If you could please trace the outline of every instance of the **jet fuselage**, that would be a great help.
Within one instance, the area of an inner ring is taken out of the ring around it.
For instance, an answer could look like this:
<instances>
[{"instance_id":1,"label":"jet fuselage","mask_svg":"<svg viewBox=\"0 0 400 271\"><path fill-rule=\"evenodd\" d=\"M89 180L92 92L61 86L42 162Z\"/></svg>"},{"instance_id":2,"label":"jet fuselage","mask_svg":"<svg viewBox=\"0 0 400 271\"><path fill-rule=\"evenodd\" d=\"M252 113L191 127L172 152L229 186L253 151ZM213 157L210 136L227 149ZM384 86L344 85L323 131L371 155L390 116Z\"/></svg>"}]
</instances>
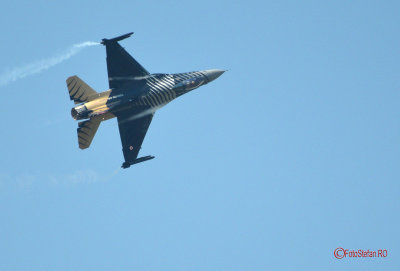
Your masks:
<instances>
[{"instance_id":1,"label":"jet fuselage","mask_svg":"<svg viewBox=\"0 0 400 271\"><path fill-rule=\"evenodd\" d=\"M208 83L219 77L225 71L221 70L205 70L205 71L171 74L153 74L139 78L133 78L124 88L112 89L99 93L97 98L72 108L71 113L72 117L76 120L92 119L95 118L102 121L115 117L115 113L136 107L141 107L146 108L141 114L150 114L168 103L174 99L190 91Z\"/></svg>"}]
</instances>

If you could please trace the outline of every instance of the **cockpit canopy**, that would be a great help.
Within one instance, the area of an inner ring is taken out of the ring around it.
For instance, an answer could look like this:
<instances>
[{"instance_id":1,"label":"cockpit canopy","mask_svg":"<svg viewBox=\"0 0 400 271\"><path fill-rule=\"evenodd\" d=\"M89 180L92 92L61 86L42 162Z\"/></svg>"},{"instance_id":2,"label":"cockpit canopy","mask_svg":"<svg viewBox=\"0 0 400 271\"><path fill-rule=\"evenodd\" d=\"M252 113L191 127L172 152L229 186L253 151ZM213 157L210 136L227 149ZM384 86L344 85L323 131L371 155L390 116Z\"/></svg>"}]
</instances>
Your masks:
<instances>
[{"instance_id":1,"label":"cockpit canopy","mask_svg":"<svg viewBox=\"0 0 400 271\"><path fill-rule=\"evenodd\" d=\"M177 84L173 89L178 95L180 95L187 92L199 87L207 82L203 76L196 76L191 78L190 78L183 81Z\"/></svg>"},{"instance_id":2,"label":"cockpit canopy","mask_svg":"<svg viewBox=\"0 0 400 271\"><path fill-rule=\"evenodd\" d=\"M189 91L202 85L204 82L205 81L203 77L194 77L183 81L182 83L184 86L185 90Z\"/></svg>"}]
</instances>

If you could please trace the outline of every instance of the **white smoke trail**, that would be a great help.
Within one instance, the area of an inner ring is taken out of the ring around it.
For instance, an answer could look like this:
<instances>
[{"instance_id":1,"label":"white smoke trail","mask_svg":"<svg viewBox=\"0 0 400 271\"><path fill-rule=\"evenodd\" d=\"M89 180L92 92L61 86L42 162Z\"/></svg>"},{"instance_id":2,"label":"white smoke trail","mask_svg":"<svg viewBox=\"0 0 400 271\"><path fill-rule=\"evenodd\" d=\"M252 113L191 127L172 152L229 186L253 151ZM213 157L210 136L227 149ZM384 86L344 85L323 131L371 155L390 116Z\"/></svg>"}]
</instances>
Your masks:
<instances>
[{"instance_id":1,"label":"white smoke trail","mask_svg":"<svg viewBox=\"0 0 400 271\"><path fill-rule=\"evenodd\" d=\"M87 41L85 42L73 45L66 51L63 54L48 58L11 69L4 71L0 76L0 86L3 86L20 79L27 77L27 76L39 73L56 65L70 58L79 52L83 49L87 47L97 45L101 43Z\"/></svg>"},{"instance_id":2,"label":"white smoke trail","mask_svg":"<svg viewBox=\"0 0 400 271\"><path fill-rule=\"evenodd\" d=\"M116 170L109 175L104 177L104 179L102 179L102 181L107 182L111 180L113 178L120 172L122 168L120 167L119 166Z\"/></svg>"}]
</instances>

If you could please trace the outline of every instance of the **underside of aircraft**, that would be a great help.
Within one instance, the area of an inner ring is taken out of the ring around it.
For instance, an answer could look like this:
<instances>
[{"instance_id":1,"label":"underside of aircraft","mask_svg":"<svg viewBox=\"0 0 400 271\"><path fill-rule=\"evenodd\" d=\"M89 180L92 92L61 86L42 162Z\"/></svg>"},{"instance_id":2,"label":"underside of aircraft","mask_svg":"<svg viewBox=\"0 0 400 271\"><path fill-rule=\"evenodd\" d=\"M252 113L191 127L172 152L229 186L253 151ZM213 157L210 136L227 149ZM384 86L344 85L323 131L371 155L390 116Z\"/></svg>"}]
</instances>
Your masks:
<instances>
[{"instance_id":1,"label":"underside of aircraft","mask_svg":"<svg viewBox=\"0 0 400 271\"><path fill-rule=\"evenodd\" d=\"M131 36L133 32L111 39L103 39L101 43L106 47L109 89L103 92L98 93L77 76L71 76L66 81L70 97L77 105L71 110L71 114L74 119L80 121L77 128L79 148L84 149L89 147L101 122L116 117L117 119L125 162L122 165L123 169L135 164L155 158L150 155L138 158L139 152L155 111L176 98L194 89L213 81L226 71L222 70L208 70L174 74L151 74L132 57L118 42Z\"/></svg>"}]
</instances>

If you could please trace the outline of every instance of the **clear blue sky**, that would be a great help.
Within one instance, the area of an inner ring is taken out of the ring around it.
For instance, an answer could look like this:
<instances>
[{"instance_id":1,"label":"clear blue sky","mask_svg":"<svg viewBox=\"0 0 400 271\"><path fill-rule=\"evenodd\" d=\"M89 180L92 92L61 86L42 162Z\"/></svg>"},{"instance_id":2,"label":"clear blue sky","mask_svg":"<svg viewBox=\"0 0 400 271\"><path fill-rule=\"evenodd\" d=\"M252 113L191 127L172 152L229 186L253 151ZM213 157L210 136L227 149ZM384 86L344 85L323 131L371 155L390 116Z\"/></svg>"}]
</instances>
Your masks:
<instances>
[{"instance_id":1,"label":"clear blue sky","mask_svg":"<svg viewBox=\"0 0 400 271\"><path fill-rule=\"evenodd\" d=\"M216 68L230 70L217 80L174 101L156 113L141 150L142 155L155 155L156 159L116 172L123 160L117 123L111 120L101 125L90 149L83 151L78 148L76 130L77 124L70 116L71 107L65 83L67 76L78 75L99 92L108 88L104 50L102 46L89 47L68 60L43 72L0 87L2 123L0 137L0 270L400 270L400 183L400 110L399 49L400 5L398 1L74 1L4 1L0 4L1 60L0 72L59 54L75 43L99 40L134 31L134 36L120 43L150 72L174 73ZM332 253L337 247L369 250L388 249L388 258L336 260Z\"/></svg>"}]
</instances>

